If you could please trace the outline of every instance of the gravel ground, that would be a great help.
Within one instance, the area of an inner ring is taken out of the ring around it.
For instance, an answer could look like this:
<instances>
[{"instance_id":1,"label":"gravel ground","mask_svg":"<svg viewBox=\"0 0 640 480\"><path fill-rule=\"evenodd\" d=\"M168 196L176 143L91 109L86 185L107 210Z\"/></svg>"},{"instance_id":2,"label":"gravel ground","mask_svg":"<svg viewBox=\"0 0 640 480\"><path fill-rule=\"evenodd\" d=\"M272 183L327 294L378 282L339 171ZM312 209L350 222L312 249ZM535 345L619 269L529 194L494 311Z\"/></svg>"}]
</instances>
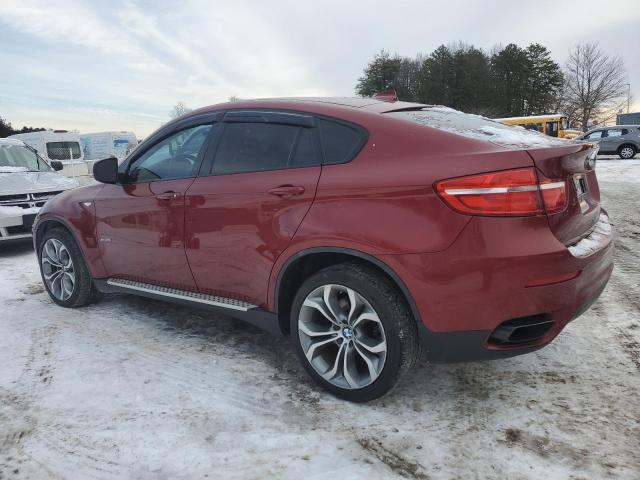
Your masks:
<instances>
[{"instance_id":1,"label":"gravel ground","mask_svg":"<svg viewBox=\"0 0 640 480\"><path fill-rule=\"evenodd\" d=\"M640 161L601 160L598 165L603 201L618 229L615 271L608 288L590 311L569 326L552 344L539 352L508 360L452 365L420 365L415 374L384 398L362 406L339 401L315 387L302 372L286 339L273 338L249 326L194 310L128 296L112 296L84 309L68 310L54 306L43 290L29 241L0 245L0 479L52 478L93 479L266 478L477 478L640 479L640 258Z\"/></svg>"}]
</instances>

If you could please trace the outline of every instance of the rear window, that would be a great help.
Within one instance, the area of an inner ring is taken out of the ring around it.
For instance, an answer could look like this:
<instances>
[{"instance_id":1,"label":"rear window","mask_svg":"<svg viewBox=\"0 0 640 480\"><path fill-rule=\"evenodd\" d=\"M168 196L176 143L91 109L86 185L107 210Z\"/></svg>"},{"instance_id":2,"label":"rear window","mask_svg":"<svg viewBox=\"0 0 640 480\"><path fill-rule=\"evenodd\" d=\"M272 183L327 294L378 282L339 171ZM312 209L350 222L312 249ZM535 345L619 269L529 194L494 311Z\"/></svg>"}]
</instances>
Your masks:
<instances>
[{"instance_id":1,"label":"rear window","mask_svg":"<svg viewBox=\"0 0 640 480\"><path fill-rule=\"evenodd\" d=\"M362 147L367 138L364 131L355 127L325 119L318 119L321 132L325 163L331 164L344 163L352 160Z\"/></svg>"},{"instance_id":2,"label":"rear window","mask_svg":"<svg viewBox=\"0 0 640 480\"><path fill-rule=\"evenodd\" d=\"M550 146L564 145L568 140L559 139L528 129L515 125L507 125L491 119L477 115L468 114L443 106L433 106L416 110L391 112L384 114L421 125L474 139L489 141L496 144L509 147Z\"/></svg>"},{"instance_id":3,"label":"rear window","mask_svg":"<svg viewBox=\"0 0 640 480\"><path fill-rule=\"evenodd\" d=\"M50 142L46 144L47 150L47 155L50 159L57 160L67 160L76 159L80 158L81 154L80 146L78 142Z\"/></svg>"}]
</instances>

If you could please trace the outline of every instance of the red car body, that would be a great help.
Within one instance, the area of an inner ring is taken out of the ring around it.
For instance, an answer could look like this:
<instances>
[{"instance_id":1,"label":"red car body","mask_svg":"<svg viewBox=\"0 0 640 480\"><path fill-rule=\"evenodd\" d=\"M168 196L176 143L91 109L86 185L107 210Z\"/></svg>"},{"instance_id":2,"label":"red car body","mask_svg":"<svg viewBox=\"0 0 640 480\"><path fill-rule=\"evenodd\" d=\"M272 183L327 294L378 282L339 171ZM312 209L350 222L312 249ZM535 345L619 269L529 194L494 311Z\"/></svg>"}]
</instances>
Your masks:
<instances>
[{"instance_id":1,"label":"red car body","mask_svg":"<svg viewBox=\"0 0 640 480\"><path fill-rule=\"evenodd\" d=\"M172 129L204 115L221 122L228 111L293 112L338 119L361 127L366 136L361 149L350 162L228 175L205 175L182 179L122 185L92 184L57 196L43 208L34 225L35 239L51 226L62 223L74 236L96 283L108 291L107 278L120 278L248 302L258 307L246 319L269 330L287 333L289 307L298 282L312 270L349 258L357 258L386 273L403 293L418 324L427 353L434 360L450 361L504 357L535 350L551 341L569 322L589 307L606 285L613 267L611 241L585 256L574 256L568 247L590 235L602 214L595 172L587 164L594 151L591 144L568 142L552 146L517 148L422 125L388 113L415 110L426 106L369 99L302 99L237 102L200 109L165 126L146 140L125 163L129 162ZM516 216L476 215L459 212L437 192L438 181L516 169L534 172L540 178L566 182L566 203L560 213ZM588 192L579 199L570 180L573 175L582 176ZM509 341L505 339L522 325L530 333Z\"/></svg>"}]
</instances>

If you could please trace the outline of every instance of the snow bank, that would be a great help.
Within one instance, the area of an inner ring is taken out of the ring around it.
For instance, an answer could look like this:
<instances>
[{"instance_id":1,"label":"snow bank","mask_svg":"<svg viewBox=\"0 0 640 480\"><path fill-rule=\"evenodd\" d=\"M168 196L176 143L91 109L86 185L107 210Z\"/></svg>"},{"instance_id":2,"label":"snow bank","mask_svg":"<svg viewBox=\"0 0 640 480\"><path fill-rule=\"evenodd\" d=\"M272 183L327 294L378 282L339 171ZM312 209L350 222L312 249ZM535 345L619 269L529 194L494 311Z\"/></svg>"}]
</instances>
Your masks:
<instances>
[{"instance_id":1,"label":"snow bank","mask_svg":"<svg viewBox=\"0 0 640 480\"><path fill-rule=\"evenodd\" d=\"M429 127L474 139L488 141L501 146L522 148L535 147L563 146L573 141L548 136L542 133L532 130L528 130L520 126L506 125L491 119L477 115L464 113L445 106L433 106L424 108L418 111L403 111L391 112L387 114Z\"/></svg>"},{"instance_id":2,"label":"snow bank","mask_svg":"<svg viewBox=\"0 0 640 480\"><path fill-rule=\"evenodd\" d=\"M613 235L613 228L607 215L602 212L592 232L586 237L578 242L574 245L569 247L570 253L575 257L580 258L584 258L589 256L607 246L612 241Z\"/></svg>"}]
</instances>

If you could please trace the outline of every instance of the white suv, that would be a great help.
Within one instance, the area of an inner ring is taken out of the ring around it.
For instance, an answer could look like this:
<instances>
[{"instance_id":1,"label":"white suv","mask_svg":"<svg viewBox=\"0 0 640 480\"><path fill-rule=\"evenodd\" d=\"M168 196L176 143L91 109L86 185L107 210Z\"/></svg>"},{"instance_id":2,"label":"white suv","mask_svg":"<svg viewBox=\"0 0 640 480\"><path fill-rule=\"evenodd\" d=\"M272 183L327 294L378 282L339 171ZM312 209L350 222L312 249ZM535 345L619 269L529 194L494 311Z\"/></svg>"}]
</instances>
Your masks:
<instances>
[{"instance_id":1,"label":"white suv","mask_svg":"<svg viewBox=\"0 0 640 480\"><path fill-rule=\"evenodd\" d=\"M57 173L62 167L61 162L55 161L47 162L33 149L20 140L0 138L0 241L31 236L31 229L35 216L46 201L61 192L79 186L75 180Z\"/></svg>"}]
</instances>

